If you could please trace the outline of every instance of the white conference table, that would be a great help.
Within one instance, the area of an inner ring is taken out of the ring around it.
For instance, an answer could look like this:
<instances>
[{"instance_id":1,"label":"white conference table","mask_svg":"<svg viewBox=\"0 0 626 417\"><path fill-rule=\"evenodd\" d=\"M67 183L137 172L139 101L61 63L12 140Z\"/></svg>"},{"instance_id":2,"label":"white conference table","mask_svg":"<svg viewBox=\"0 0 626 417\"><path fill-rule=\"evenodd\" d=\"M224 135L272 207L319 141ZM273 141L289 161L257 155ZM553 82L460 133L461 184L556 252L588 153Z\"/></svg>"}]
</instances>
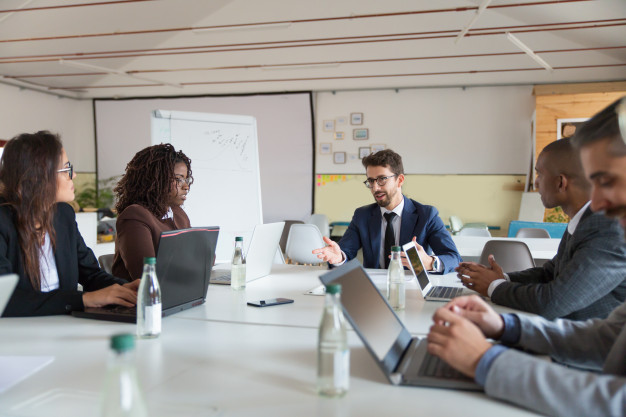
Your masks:
<instances>
[{"instance_id":1,"label":"white conference table","mask_svg":"<svg viewBox=\"0 0 626 417\"><path fill-rule=\"evenodd\" d=\"M377 416L381 415L468 416L526 416L535 414L511 405L490 399L483 394L439 389L391 386L353 331L348 332L351 355L350 392L342 399L323 399L315 393L317 329L324 297L302 294L317 284L316 277L322 270L309 267L279 266L273 275L249 283L246 291L234 292L227 286L210 285L206 304L165 318L162 335L157 339L137 341L137 372L153 416ZM54 357L53 362L0 395L0 415L9 417L97 415L99 393L102 387L109 350L109 336L121 332L134 332L134 325L81 319L65 316L32 318L4 318L0 320L0 355L29 355ZM412 300L409 287L407 308L403 320L413 333L425 333L431 312L442 303ZM272 298L278 296L295 298L294 304L262 308L248 307L243 304L247 299Z\"/></svg>"},{"instance_id":2,"label":"white conference table","mask_svg":"<svg viewBox=\"0 0 626 417\"><path fill-rule=\"evenodd\" d=\"M478 261L481 255L483 247L487 241L494 240L507 240L522 241L528 246L532 256L538 265L542 265L545 261L550 260L556 255L561 239L543 238L508 238L488 237L462 236L454 235L453 240L462 258L467 261Z\"/></svg>"}]
</instances>

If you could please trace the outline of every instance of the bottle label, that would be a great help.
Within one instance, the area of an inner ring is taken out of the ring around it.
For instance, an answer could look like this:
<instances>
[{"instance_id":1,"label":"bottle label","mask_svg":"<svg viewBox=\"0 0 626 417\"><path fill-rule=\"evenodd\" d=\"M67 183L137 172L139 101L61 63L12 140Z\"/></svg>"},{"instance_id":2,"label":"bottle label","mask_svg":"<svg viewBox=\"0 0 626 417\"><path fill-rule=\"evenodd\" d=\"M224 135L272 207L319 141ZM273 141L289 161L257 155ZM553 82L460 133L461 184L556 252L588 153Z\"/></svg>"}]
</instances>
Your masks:
<instances>
[{"instance_id":1,"label":"bottle label","mask_svg":"<svg viewBox=\"0 0 626 417\"><path fill-rule=\"evenodd\" d=\"M344 388L347 390L349 386L349 374L350 376L349 368L350 366L349 351L347 348L346 350L340 351L334 353L334 383L335 387Z\"/></svg>"},{"instance_id":2,"label":"bottle label","mask_svg":"<svg viewBox=\"0 0 626 417\"><path fill-rule=\"evenodd\" d=\"M160 334L161 332L162 309L162 305L160 303L152 306L147 306L144 308L145 328L146 331L153 334Z\"/></svg>"}]
</instances>

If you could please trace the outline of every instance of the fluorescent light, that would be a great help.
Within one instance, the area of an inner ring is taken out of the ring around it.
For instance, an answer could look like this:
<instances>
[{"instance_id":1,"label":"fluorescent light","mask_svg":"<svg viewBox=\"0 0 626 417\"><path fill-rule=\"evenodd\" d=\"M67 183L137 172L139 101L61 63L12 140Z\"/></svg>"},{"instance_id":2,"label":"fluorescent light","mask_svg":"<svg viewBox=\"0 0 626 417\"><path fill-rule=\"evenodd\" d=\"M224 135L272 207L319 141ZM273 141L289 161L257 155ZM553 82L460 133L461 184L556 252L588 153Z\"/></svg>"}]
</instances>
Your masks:
<instances>
[{"instance_id":1,"label":"fluorescent light","mask_svg":"<svg viewBox=\"0 0 626 417\"><path fill-rule=\"evenodd\" d=\"M509 41L510 41L514 44L533 59L537 63L548 71L553 72L554 70L548 63L536 54L527 46L510 32L506 32L506 35Z\"/></svg>"},{"instance_id":2,"label":"fluorescent light","mask_svg":"<svg viewBox=\"0 0 626 417\"><path fill-rule=\"evenodd\" d=\"M178 88L182 88L183 86L177 83L172 83L141 76L123 71L99 66L91 64L70 60L59 59L59 63L63 65L77 68L90 70L94 72L102 72L110 74L123 76L159 84L167 85Z\"/></svg>"},{"instance_id":3,"label":"fluorescent light","mask_svg":"<svg viewBox=\"0 0 626 417\"><path fill-rule=\"evenodd\" d=\"M332 68L339 67L341 64L338 62L330 62L328 63L324 63L302 64L296 64L290 65L292 64L278 65L265 65L261 66L261 70L280 70L301 69L324 68Z\"/></svg>"},{"instance_id":4,"label":"fluorescent light","mask_svg":"<svg viewBox=\"0 0 626 417\"><path fill-rule=\"evenodd\" d=\"M282 29L289 28L293 23L289 21L288 22L266 23L248 24L232 25L226 26L204 27L192 28L192 32L196 34L200 34L209 32L230 31L244 30L267 29Z\"/></svg>"},{"instance_id":5,"label":"fluorescent light","mask_svg":"<svg viewBox=\"0 0 626 417\"><path fill-rule=\"evenodd\" d=\"M460 42L458 41L463 38L478 19L479 17L484 11L488 6L492 0L483 0L472 19L457 36L455 40L455 44L456 43Z\"/></svg>"}]
</instances>

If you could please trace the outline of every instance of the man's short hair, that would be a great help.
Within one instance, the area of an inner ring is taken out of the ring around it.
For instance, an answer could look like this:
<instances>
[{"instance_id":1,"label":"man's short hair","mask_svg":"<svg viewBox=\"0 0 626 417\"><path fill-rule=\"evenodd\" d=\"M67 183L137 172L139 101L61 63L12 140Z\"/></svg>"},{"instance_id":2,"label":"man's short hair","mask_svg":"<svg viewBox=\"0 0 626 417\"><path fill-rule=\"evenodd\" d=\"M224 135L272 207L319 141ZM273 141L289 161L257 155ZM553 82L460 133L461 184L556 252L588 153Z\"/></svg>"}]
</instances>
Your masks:
<instances>
[{"instance_id":1,"label":"man's short hair","mask_svg":"<svg viewBox=\"0 0 626 417\"><path fill-rule=\"evenodd\" d=\"M626 100L626 96L621 99L616 101L598 113L576 130L572 140L573 145L578 149L601 140L610 140L609 151L612 156L617 157L621 157L626 156L626 145L620 131L617 110L618 106L622 100Z\"/></svg>"},{"instance_id":2,"label":"man's short hair","mask_svg":"<svg viewBox=\"0 0 626 417\"><path fill-rule=\"evenodd\" d=\"M363 158L362 161L363 166L367 169L367 167L372 166L388 166L391 171L396 175L404 174L402 159L400 155L390 149L384 149L369 155Z\"/></svg>"},{"instance_id":3,"label":"man's short hair","mask_svg":"<svg viewBox=\"0 0 626 417\"><path fill-rule=\"evenodd\" d=\"M550 143L540 152L549 162L545 167L555 175L563 175L583 190L587 190L591 187L586 179L578 151L572 144L572 138L563 138Z\"/></svg>"}]
</instances>

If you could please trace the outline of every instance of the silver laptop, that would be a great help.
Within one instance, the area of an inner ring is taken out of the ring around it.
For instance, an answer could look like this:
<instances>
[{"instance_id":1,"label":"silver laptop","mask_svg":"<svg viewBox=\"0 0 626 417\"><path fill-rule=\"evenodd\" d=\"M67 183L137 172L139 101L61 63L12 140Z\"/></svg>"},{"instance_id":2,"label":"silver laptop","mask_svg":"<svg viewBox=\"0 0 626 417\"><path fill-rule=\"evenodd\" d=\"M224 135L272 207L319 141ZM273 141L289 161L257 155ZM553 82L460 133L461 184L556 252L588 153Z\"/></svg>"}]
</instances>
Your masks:
<instances>
[{"instance_id":1,"label":"silver laptop","mask_svg":"<svg viewBox=\"0 0 626 417\"><path fill-rule=\"evenodd\" d=\"M246 282L252 281L270 274L276 253L280 250L279 245L285 223L283 221L274 223L262 224L255 226L246 255ZM210 283L215 284L219 284L230 285L230 271L222 269L214 269L211 274Z\"/></svg>"},{"instance_id":2,"label":"silver laptop","mask_svg":"<svg viewBox=\"0 0 626 417\"><path fill-rule=\"evenodd\" d=\"M417 249L412 241L402 246L409 262L409 265L411 270L417 279L418 286L425 300L430 301L448 301L455 297L463 295L476 294L474 291L467 290L463 287L435 286L432 282L420 259Z\"/></svg>"},{"instance_id":3,"label":"silver laptop","mask_svg":"<svg viewBox=\"0 0 626 417\"><path fill-rule=\"evenodd\" d=\"M323 284L342 284L341 300L346 317L370 353L390 382L395 385L423 386L481 391L483 389L471 379L458 372L444 362L427 352L426 338L413 337L400 320L357 260L354 259L319 277Z\"/></svg>"},{"instance_id":4,"label":"silver laptop","mask_svg":"<svg viewBox=\"0 0 626 417\"><path fill-rule=\"evenodd\" d=\"M1 316L13 292L18 281L18 274L8 274L6 275L0 276L0 316Z\"/></svg>"}]
</instances>

